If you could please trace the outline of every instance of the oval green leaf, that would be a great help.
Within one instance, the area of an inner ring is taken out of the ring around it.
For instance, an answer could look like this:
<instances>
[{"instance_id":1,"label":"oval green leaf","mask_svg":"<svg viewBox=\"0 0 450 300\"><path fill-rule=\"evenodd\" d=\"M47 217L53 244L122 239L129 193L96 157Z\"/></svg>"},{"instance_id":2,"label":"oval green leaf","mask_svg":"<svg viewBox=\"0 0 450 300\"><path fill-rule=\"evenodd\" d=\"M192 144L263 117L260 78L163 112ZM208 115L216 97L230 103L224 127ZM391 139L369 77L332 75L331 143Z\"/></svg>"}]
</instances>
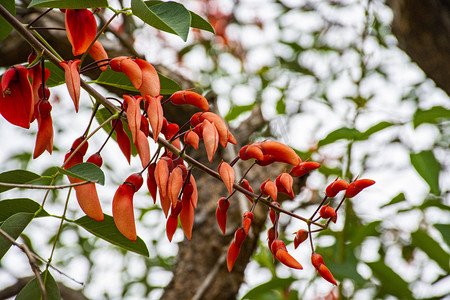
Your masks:
<instances>
[{"instance_id":1,"label":"oval green leaf","mask_svg":"<svg viewBox=\"0 0 450 300\"><path fill-rule=\"evenodd\" d=\"M79 0L75 1L71 0L32 0L28 7L43 7L50 8L73 9L94 8L103 7L107 7L108 4L107 0Z\"/></svg>"},{"instance_id":2,"label":"oval green leaf","mask_svg":"<svg viewBox=\"0 0 450 300\"><path fill-rule=\"evenodd\" d=\"M341 139L353 140L357 139L361 136L361 132L356 129L352 128L343 127L336 130L330 133L323 139L318 142L319 146L323 146L334 142Z\"/></svg>"},{"instance_id":3,"label":"oval green leaf","mask_svg":"<svg viewBox=\"0 0 450 300\"><path fill-rule=\"evenodd\" d=\"M139 236L135 242L128 240L125 236L120 233L115 224L112 216L104 214L104 220L101 222L95 220L89 217L85 216L81 218L74 221L77 224L96 236L102 239L127 250L146 256L150 256L149 255L148 249L143 241Z\"/></svg>"},{"instance_id":4,"label":"oval green leaf","mask_svg":"<svg viewBox=\"0 0 450 300\"><path fill-rule=\"evenodd\" d=\"M402 280L404 279L396 273L382 261L375 261L377 262L366 263L372 271L374 276L380 281L380 285L378 287L378 295L383 296L389 295L398 297L400 299L414 299L406 281Z\"/></svg>"},{"instance_id":5,"label":"oval green leaf","mask_svg":"<svg viewBox=\"0 0 450 300\"><path fill-rule=\"evenodd\" d=\"M439 243L429 236L425 231L420 230L415 232L411 233L412 245L420 249L427 254L430 259L435 261L442 269L448 273L450 272L450 254L443 250Z\"/></svg>"},{"instance_id":6,"label":"oval green leaf","mask_svg":"<svg viewBox=\"0 0 450 300\"><path fill-rule=\"evenodd\" d=\"M180 36L186 42L191 22L191 15L187 9L181 4L171 1L167 2L153 1L149 1L145 2L141 0L131 0L131 6L133 14L149 25L157 29Z\"/></svg>"},{"instance_id":7,"label":"oval green leaf","mask_svg":"<svg viewBox=\"0 0 450 300\"><path fill-rule=\"evenodd\" d=\"M34 214L42 207L38 203L30 199L26 198L17 198L15 199L6 199L0 201L0 222L3 222L11 216L18 213L30 213ZM41 217L50 215L44 210L41 210L35 217Z\"/></svg>"},{"instance_id":8,"label":"oval green leaf","mask_svg":"<svg viewBox=\"0 0 450 300\"><path fill-rule=\"evenodd\" d=\"M235 119L244 113L252 110L256 103L255 101L254 103L246 105L242 105L232 106L230 110L225 117L226 122L227 121L231 121Z\"/></svg>"},{"instance_id":9,"label":"oval green leaf","mask_svg":"<svg viewBox=\"0 0 450 300\"><path fill-rule=\"evenodd\" d=\"M434 224L434 226L441 234L445 242L450 246L450 224Z\"/></svg>"},{"instance_id":10,"label":"oval green leaf","mask_svg":"<svg viewBox=\"0 0 450 300\"><path fill-rule=\"evenodd\" d=\"M66 170L62 168L57 168L62 174L78 179L86 181L94 181L104 186L105 181L105 177L103 171L97 166L91 163L86 162L77 164Z\"/></svg>"},{"instance_id":11,"label":"oval green leaf","mask_svg":"<svg viewBox=\"0 0 450 300\"><path fill-rule=\"evenodd\" d=\"M450 120L450 110L441 106L436 106L426 110L417 110L414 115L413 118L413 124L414 128L415 128L424 123L428 123L435 124L443 120Z\"/></svg>"},{"instance_id":12,"label":"oval green leaf","mask_svg":"<svg viewBox=\"0 0 450 300\"><path fill-rule=\"evenodd\" d=\"M17 170L13 170L1 173L0 176L0 183L10 183L23 184L31 182L40 178L41 176L32 172L26 170L18 169ZM15 187L12 187L0 186L0 193L1 193L14 188Z\"/></svg>"},{"instance_id":13,"label":"oval green leaf","mask_svg":"<svg viewBox=\"0 0 450 300\"><path fill-rule=\"evenodd\" d=\"M286 278L274 278L264 283L257 286L250 290L241 298L242 300L247 299L274 299L273 291L277 291L282 292L286 290L290 287L292 283L296 281L297 279L290 277ZM265 298L265 296L269 296L273 298Z\"/></svg>"},{"instance_id":14,"label":"oval green leaf","mask_svg":"<svg viewBox=\"0 0 450 300\"><path fill-rule=\"evenodd\" d=\"M0 40L2 40L9 36L9 35L13 28L4 18L0 16ZM9 11L12 15L16 16L15 9L15 1L13 0L2 0L2 6Z\"/></svg>"},{"instance_id":15,"label":"oval green leaf","mask_svg":"<svg viewBox=\"0 0 450 300\"><path fill-rule=\"evenodd\" d=\"M439 175L441 166L435 157L431 150L427 150L417 153L410 153L410 159L411 163L419 174L428 184L430 188L431 193L436 195L440 195L439 180Z\"/></svg>"},{"instance_id":16,"label":"oval green leaf","mask_svg":"<svg viewBox=\"0 0 450 300\"><path fill-rule=\"evenodd\" d=\"M35 277L34 279L27 283L27 285L20 291L15 300L40 300L42 299L41 295L41 291L39 285L39 283ZM61 298L60 292L58 286L56 282L52 276L49 271L45 271L40 275L42 279L46 278L45 284L45 288L47 297L47 300L60 300Z\"/></svg>"},{"instance_id":17,"label":"oval green leaf","mask_svg":"<svg viewBox=\"0 0 450 300\"><path fill-rule=\"evenodd\" d=\"M189 11L189 12L191 16L191 21L190 25L191 27L203 30L208 31L214 34L215 34L215 31L211 24L200 16L195 13L191 11Z\"/></svg>"},{"instance_id":18,"label":"oval green leaf","mask_svg":"<svg viewBox=\"0 0 450 300\"><path fill-rule=\"evenodd\" d=\"M136 89L135 89L130 80L124 73L118 72L114 72L109 68L104 72L102 72L100 76L95 80L88 83L93 83L112 86L118 88L137 93L140 92ZM172 94L177 91L181 90L180 85L171 79L159 73L158 74L159 78L161 87L160 93L166 95Z\"/></svg>"},{"instance_id":19,"label":"oval green leaf","mask_svg":"<svg viewBox=\"0 0 450 300\"><path fill-rule=\"evenodd\" d=\"M34 217L34 213L18 213L13 215L8 218L1 224L0 228L11 236L15 241L23 231L28 225ZM0 235L0 261L9 249L11 247L12 243L2 235Z\"/></svg>"}]
</instances>

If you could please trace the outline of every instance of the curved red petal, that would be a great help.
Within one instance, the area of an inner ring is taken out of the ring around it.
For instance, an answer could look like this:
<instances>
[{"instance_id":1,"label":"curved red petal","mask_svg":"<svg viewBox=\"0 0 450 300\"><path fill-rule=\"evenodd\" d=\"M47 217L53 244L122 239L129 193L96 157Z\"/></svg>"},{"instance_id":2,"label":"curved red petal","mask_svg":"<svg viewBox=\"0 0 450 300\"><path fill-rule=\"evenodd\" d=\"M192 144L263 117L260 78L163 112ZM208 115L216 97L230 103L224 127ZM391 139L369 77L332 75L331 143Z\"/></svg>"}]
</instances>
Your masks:
<instances>
[{"instance_id":1,"label":"curved red petal","mask_svg":"<svg viewBox=\"0 0 450 300\"><path fill-rule=\"evenodd\" d=\"M112 210L114 221L119 231L126 237L131 241L135 241L137 237L134 218L133 203L134 187L130 184L121 184L117 190L114 196L112 206Z\"/></svg>"},{"instance_id":2,"label":"curved red petal","mask_svg":"<svg viewBox=\"0 0 450 300\"><path fill-rule=\"evenodd\" d=\"M66 9L65 14L65 23L67 35L70 42L72 46L72 51L75 56L80 55L86 52L90 44L94 41L97 31L97 26L95 18L92 12L87 9Z\"/></svg>"}]
</instances>

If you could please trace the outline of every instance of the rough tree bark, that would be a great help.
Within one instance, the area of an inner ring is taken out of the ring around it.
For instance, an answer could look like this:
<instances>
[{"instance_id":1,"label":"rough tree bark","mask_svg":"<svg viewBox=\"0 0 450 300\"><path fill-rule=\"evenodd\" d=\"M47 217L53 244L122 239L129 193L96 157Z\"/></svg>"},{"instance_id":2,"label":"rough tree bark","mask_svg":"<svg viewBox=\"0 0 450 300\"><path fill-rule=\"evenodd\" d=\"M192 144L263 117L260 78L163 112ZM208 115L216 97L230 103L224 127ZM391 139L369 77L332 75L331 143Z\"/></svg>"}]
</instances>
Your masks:
<instances>
[{"instance_id":1,"label":"rough tree bark","mask_svg":"<svg viewBox=\"0 0 450 300\"><path fill-rule=\"evenodd\" d=\"M450 62L450 1L446 0L389 0L388 4L392 9L394 16L392 24L392 31L397 38L399 43L399 47L406 52L417 65L425 72L426 76L432 79L436 84L450 96L450 82L449 78Z\"/></svg>"}]
</instances>

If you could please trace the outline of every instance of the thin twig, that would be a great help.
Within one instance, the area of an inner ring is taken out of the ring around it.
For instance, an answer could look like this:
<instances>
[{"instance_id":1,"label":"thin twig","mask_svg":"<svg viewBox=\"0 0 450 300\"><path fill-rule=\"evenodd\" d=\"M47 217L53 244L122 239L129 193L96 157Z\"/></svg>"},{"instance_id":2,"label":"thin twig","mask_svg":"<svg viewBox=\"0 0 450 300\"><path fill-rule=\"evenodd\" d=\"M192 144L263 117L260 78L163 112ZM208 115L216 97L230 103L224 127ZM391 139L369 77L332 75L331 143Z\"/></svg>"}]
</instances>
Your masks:
<instances>
[{"instance_id":1,"label":"thin twig","mask_svg":"<svg viewBox=\"0 0 450 300\"><path fill-rule=\"evenodd\" d=\"M24 244L20 244L15 241L9 234L0 228L0 234L4 236L7 239L15 246L21 249L21 250L25 252L23 249L24 247L29 248ZM80 285L84 285L82 282L78 281L65 273L56 267L51 264L48 266L60 274L66 277L70 280ZM29 249L29 254L36 260L38 260L48 265L48 261L37 254L33 252Z\"/></svg>"},{"instance_id":2,"label":"thin twig","mask_svg":"<svg viewBox=\"0 0 450 300\"><path fill-rule=\"evenodd\" d=\"M26 255L29 261L30 266L35 275L39 285L41 291L42 299L42 300L46 300L47 296L45 286L40 275L40 270L38 266L37 265L36 260L31 251L25 244L20 244L16 243L14 238L10 236L7 232L0 228L0 234L2 234L5 238L9 240L10 243L20 248Z\"/></svg>"},{"instance_id":3,"label":"thin twig","mask_svg":"<svg viewBox=\"0 0 450 300\"><path fill-rule=\"evenodd\" d=\"M7 187L19 188L30 189L42 189L46 190L61 189L69 188L92 183L98 183L97 179L94 181L85 181L71 184L59 185L55 186L47 185L42 185L22 184L10 183L0 182L0 186Z\"/></svg>"}]
</instances>

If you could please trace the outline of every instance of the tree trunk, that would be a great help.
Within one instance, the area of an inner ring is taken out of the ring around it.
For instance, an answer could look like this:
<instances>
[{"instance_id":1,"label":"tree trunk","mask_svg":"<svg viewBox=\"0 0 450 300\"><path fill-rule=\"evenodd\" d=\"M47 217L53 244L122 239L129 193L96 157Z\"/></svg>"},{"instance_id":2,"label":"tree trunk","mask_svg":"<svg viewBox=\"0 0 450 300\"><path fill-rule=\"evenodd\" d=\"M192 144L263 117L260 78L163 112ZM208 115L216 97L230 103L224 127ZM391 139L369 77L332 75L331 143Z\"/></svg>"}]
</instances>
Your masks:
<instances>
[{"instance_id":1,"label":"tree trunk","mask_svg":"<svg viewBox=\"0 0 450 300\"><path fill-rule=\"evenodd\" d=\"M436 85L450 95L450 82L449 78L450 62L450 1L446 0L389 0L388 5L392 8L394 16L392 24L392 31L397 38L399 43L399 47L406 52L417 65L425 72L426 76L435 81Z\"/></svg>"}]
</instances>

